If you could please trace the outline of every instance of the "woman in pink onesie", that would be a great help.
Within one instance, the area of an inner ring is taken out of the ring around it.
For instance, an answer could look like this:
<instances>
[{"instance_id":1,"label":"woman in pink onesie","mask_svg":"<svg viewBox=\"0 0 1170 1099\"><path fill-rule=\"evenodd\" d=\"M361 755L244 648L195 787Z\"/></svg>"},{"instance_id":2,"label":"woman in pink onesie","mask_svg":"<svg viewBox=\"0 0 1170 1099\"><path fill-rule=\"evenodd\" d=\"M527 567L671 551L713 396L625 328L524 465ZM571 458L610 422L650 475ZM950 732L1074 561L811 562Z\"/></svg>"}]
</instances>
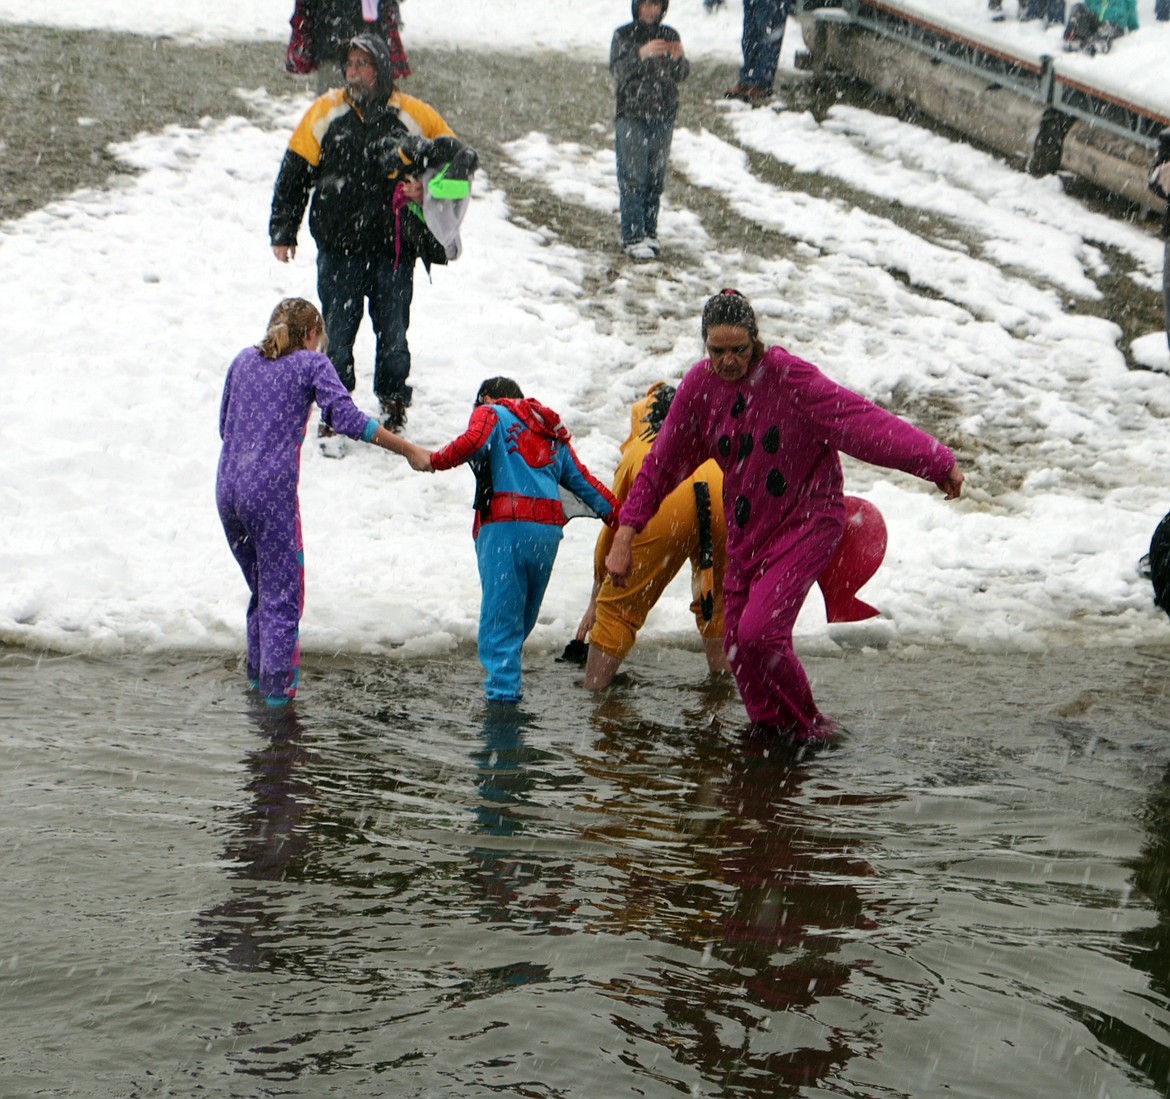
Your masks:
<instances>
[{"instance_id":1,"label":"woman in pink onesie","mask_svg":"<svg viewBox=\"0 0 1170 1099\"><path fill-rule=\"evenodd\" d=\"M801 743L824 743L833 732L833 723L819 713L791 638L797 615L812 585L830 561L843 532L845 512L839 451L870 463L907 472L937 484L949 500L959 496L963 477L951 451L932 437L827 378L817 368L778 347L764 348L750 302L735 290L724 290L705 303L701 329L708 356L687 372L655 443L626 499L606 567L619 587L631 571L631 543L670 491L704 460L714 457L723 470L728 558L724 592L725 647L753 729L775 730Z\"/></svg>"}]
</instances>

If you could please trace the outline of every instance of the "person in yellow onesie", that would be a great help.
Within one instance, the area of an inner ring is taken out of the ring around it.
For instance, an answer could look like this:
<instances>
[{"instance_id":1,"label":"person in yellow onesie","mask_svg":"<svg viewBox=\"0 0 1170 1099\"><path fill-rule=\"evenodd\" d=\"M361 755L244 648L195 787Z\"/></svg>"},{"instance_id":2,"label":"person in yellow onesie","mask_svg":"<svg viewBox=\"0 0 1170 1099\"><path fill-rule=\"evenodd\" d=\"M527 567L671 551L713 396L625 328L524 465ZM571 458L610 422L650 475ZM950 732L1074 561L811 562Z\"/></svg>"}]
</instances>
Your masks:
<instances>
[{"instance_id":1,"label":"person in yellow onesie","mask_svg":"<svg viewBox=\"0 0 1170 1099\"><path fill-rule=\"evenodd\" d=\"M589 641L584 687L595 691L609 686L631 648L649 613L686 561L692 565L693 610L711 672L731 671L723 646L723 619L722 596L726 535L722 495L722 473L715 461L709 459L671 493L633 543L633 568L625 587L614 587L604 567L613 534L607 527L599 536L595 550L593 593L576 635L577 642ZM622 454L613 483L613 494L622 502L637 475L674 397L674 388L659 381L632 407L630 435L621 447Z\"/></svg>"}]
</instances>

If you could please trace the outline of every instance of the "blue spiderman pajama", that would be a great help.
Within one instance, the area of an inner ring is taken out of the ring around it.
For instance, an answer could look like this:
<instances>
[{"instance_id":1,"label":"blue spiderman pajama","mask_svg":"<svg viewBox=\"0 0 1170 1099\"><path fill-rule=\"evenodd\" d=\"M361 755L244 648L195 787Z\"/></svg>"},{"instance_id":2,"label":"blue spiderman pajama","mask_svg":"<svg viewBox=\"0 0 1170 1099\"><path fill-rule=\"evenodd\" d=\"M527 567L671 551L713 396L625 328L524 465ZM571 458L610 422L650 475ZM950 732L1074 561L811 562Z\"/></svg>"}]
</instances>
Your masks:
<instances>
[{"instance_id":1,"label":"blue spiderman pajama","mask_svg":"<svg viewBox=\"0 0 1170 1099\"><path fill-rule=\"evenodd\" d=\"M246 615L247 676L271 705L280 705L296 696L299 664L299 628L304 596L304 558L298 498L300 452L312 403L319 405L322 419L340 434L369 441L379 425L356 408L326 355L303 349L269 361L254 347L240 353L229 368L221 403L219 427L222 443L216 486L217 508L228 543L249 588L250 598Z\"/></svg>"},{"instance_id":2,"label":"blue spiderman pajama","mask_svg":"<svg viewBox=\"0 0 1170 1099\"><path fill-rule=\"evenodd\" d=\"M512 703L521 701L521 649L535 624L562 537L562 527L570 516L588 514L613 522L618 504L608 489L591 475L575 453L557 414L532 399L500 399L475 407L466 432L430 456L434 470L445 470L469 461L476 473L478 487L473 532L482 591L477 651L485 671L484 690L489 701Z\"/></svg>"}]
</instances>

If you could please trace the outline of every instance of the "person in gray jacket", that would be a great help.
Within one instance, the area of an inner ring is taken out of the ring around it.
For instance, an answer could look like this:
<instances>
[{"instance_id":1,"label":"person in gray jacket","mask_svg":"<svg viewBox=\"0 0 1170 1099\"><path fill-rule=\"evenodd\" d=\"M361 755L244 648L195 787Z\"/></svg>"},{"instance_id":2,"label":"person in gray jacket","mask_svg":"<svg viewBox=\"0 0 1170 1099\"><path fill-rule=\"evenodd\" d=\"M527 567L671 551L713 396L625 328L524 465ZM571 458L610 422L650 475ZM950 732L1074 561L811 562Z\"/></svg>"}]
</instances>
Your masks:
<instances>
[{"instance_id":1,"label":"person in gray jacket","mask_svg":"<svg viewBox=\"0 0 1170 1099\"><path fill-rule=\"evenodd\" d=\"M618 28L612 38L609 68L616 88L615 147L619 188L621 247L634 259L651 259L658 253L657 224L678 102L678 85L689 75L689 67L678 32L661 22L670 0L632 0L633 21Z\"/></svg>"}]
</instances>

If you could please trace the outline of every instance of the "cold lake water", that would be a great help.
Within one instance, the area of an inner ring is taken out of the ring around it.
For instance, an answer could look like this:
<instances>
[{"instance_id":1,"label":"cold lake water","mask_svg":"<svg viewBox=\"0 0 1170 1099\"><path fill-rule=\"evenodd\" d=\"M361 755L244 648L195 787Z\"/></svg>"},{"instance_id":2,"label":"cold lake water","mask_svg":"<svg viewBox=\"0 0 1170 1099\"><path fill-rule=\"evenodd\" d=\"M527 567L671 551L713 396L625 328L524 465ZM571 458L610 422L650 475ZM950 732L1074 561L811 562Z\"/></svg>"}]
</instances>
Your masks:
<instances>
[{"instance_id":1,"label":"cold lake water","mask_svg":"<svg viewBox=\"0 0 1170 1099\"><path fill-rule=\"evenodd\" d=\"M1166 687L1170 648L979 655L943 647L928 653L848 651L807 661L820 700L849 730L840 747L804 762L739 739L743 713L729 684L706 678L700 654L666 648L641 652L619 684L598 699L577 690L580 669L529 652L522 710L490 712L478 701L479 666L467 650L439 659L309 659L295 711L268 713L248 699L234 658L179 655L100 660L0 650L0 810L5 948L0 953L0 1096L48 1096L806 1096L1116 1097L1166 1095L1170 1086L1170 730Z\"/></svg>"}]
</instances>

